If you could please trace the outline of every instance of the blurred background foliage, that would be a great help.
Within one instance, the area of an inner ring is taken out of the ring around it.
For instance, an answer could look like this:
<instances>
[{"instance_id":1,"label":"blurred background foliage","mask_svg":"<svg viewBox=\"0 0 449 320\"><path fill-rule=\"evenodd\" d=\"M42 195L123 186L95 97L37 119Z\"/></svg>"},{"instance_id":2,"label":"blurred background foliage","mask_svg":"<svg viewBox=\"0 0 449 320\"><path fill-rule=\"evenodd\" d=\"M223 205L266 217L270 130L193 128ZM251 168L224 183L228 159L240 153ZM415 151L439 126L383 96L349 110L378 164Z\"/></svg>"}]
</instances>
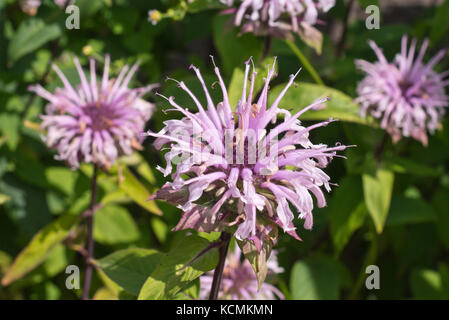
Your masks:
<instances>
[{"instance_id":1,"label":"blurred background foliage","mask_svg":"<svg viewBox=\"0 0 449 320\"><path fill-rule=\"evenodd\" d=\"M302 64L283 40L274 40L268 56L262 61L264 41L249 34L238 36L238 31L225 25L228 17L220 14L219 1L205 0L184 1L180 0L76 0L80 10L80 29L65 29L66 13L51 1L45 0L33 17L20 10L19 1L0 0L0 257L0 299L77 299L80 295L79 290L66 290L66 266L73 264L84 268L83 253L85 226L82 216L89 203L91 166L85 165L75 172L56 160L40 139L39 118L45 107L44 101L26 90L29 85L39 83L50 90L62 85L50 66L56 63L73 84L79 82L72 58L77 55L84 66L91 55L101 62L105 53L110 53L113 62L112 73L116 74L123 65L140 60L140 68L132 86L160 82L159 91L167 96L176 96L177 102L184 107L195 108L173 81L164 81L167 76L183 81L196 93L201 87L187 67L193 63L201 69L209 86L215 81L209 55L213 55L231 89L230 94L234 100L243 76L243 64L251 55L261 69L277 55L279 63L278 76L272 84L272 99L291 73L295 73ZM449 121L446 115L439 131L431 137L427 148L412 139L404 139L394 146L373 121L360 119L354 102L355 88L362 75L354 69L354 58L374 60L374 54L365 41L374 39L390 60L398 50L402 34L431 39L430 51L434 52L449 45L449 1L381 1L381 29L366 30L364 7L379 2L370 0L348 1L339 0L326 17L326 25L320 27L324 37L323 51L320 56L296 38L296 44L318 72L326 86L317 85L304 68L297 80L297 87L290 90L280 107L298 109L325 94L333 98L325 110L302 117L309 122L333 117L343 120L312 133L312 141L333 144L337 141L357 147L344 152L348 159L334 161L326 171L338 185L327 197L328 207L314 210L315 224L313 231L305 231L297 224L302 243L282 234L277 245L279 263L285 270L278 278L277 284L288 299L388 299L392 298L449 299ZM97 271L94 276L92 293L99 299L136 299L143 284L163 259L183 264L218 235L203 234L186 241L185 232L170 232L180 217L180 210L162 202L146 202L147 197L165 182L163 176L154 168L165 161L147 139L144 151L121 159L110 171L101 173L98 211L95 215L95 231ZM380 267L380 290L365 289L365 267L371 263ZM197 297L199 282L195 280L187 285L177 283L170 286L171 298L183 290L183 297ZM167 115L162 112L163 100L150 95L147 99L156 103L159 107L147 126L158 131ZM154 26L147 20L150 8L170 13L172 19L164 19ZM199 261L200 268L213 269L217 257L212 254ZM437 68L441 71L449 69L448 55ZM211 90L216 102L221 98L217 91ZM382 154L376 156L376 150L383 144ZM149 291L143 296L154 297Z\"/></svg>"}]
</instances>

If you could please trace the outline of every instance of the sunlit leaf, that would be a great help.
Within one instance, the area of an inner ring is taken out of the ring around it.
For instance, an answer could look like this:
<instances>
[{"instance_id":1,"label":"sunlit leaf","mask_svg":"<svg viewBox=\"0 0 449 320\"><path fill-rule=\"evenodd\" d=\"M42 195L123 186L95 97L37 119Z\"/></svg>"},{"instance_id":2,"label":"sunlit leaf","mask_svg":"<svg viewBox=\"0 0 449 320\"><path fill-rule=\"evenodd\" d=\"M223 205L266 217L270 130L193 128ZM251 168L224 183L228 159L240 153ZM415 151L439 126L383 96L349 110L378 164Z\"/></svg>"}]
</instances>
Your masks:
<instances>
[{"instance_id":1,"label":"sunlit leaf","mask_svg":"<svg viewBox=\"0 0 449 320\"><path fill-rule=\"evenodd\" d=\"M132 217L126 209L116 205L106 205L95 212L94 219L94 236L95 240L101 243L110 244L124 243L136 241L140 236L139 230Z\"/></svg>"},{"instance_id":2,"label":"sunlit leaf","mask_svg":"<svg viewBox=\"0 0 449 320\"><path fill-rule=\"evenodd\" d=\"M293 114L301 110L314 102L320 98L330 97L329 101L322 104L323 108L318 110L311 110L301 115L300 120L327 120L330 118L338 119L342 121L354 122L368 125L372 125L372 122L359 116L359 106L353 102L353 99L342 92L332 88L315 84L298 81L297 87L291 86L280 102L279 107L289 110ZM284 88L286 84L280 84L271 89L269 93L268 104L271 105L279 95Z\"/></svg>"},{"instance_id":3,"label":"sunlit leaf","mask_svg":"<svg viewBox=\"0 0 449 320\"><path fill-rule=\"evenodd\" d=\"M389 209L393 189L394 175L392 172L384 169L378 169L375 175L376 176L366 173L362 175L364 195L366 206L373 220L377 232L382 233Z\"/></svg>"},{"instance_id":4,"label":"sunlit leaf","mask_svg":"<svg viewBox=\"0 0 449 320\"><path fill-rule=\"evenodd\" d=\"M151 274L159 263L163 255L157 251L152 249L130 248L129 249L121 250L115 252L99 260L98 263L108 277L120 286L132 294L137 296L146 280Z\"/></svg>"},{"instance_id":5,"label":"sunlit leaf","mask_svg":"<svg viewBox=\"0 0 449 320\"><path fill-rule=\"evenodd\" d=\"M193 259L210 245L210 242L205 239L195 235L191 235L181 241L167 254L162 258L160 263L152 274L146 281L139 294L138 300L156 300L171 299L179 292L190 285L191 281L195 280L204 273L215 268L218 262L218 250L212 249L208 251L192 262Z\"/></svg>"},{"instance_id":6,"label":"sunlit leaf","mask_svg":"<svg viewBox=\"0 0 449 320\"><path fill-rule=\"evenodd\" d=\"M53 249L67 237L70 231L77 222L79 217L73 214L66 214L63 215L53 222L45 227L34 236L30 242L18 255L2 280L2 285L6 286L25 275L43 262Z\"/></svg>"},{"instance_id":7,"label":"sunlit leaf","mask_svg":"<svg viewBox=\"0 0 449 320\"><path fill-rule=\"evenodd\" d=\"M150 212L159 215L163 214L154 201L147 201L150 196L150 193L145 187L131 172L127 167L122 167L122 175L123 173L122 181L119 182L119 188L125 192L128 196L141 206Z\"/></svg>"}]
</instances>

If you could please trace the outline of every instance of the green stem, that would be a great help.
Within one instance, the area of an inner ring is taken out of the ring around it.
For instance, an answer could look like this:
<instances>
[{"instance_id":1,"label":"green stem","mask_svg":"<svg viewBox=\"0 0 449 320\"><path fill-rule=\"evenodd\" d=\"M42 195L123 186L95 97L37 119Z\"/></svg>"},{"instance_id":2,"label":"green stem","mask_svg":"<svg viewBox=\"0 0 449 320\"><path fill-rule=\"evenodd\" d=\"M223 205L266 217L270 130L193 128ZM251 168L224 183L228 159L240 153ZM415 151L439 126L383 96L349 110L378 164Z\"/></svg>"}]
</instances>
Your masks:
<instances>
[{"instance_id":1,"label":"green stem","mask_svg":"<svg viewBox=\"0 0 449 320\"><path fill-rule=\"evenodd\" d=\"M359 292L363 285L366 278L366 267L375 263L378 253L378 240L376 232L374 227L371 228L371 244L368 252L365 258L364 264L363 264L361 269L356 283L351 293L348 298L351 300L357 299Z\"/></svg>"},{"instance_id":2,"label":"green stem","mask_svg":"<svg viewBox=\"0 0 449 320\"><path fill-rule=\"evenodd\" d=\"M317 84L322 85L324 85L324 83L316 71L308 60L301 51L293 42L289 40L285 40L286 43L291 49L297 57L304 67L309 73Z\"/></svg>"}]
</instances>

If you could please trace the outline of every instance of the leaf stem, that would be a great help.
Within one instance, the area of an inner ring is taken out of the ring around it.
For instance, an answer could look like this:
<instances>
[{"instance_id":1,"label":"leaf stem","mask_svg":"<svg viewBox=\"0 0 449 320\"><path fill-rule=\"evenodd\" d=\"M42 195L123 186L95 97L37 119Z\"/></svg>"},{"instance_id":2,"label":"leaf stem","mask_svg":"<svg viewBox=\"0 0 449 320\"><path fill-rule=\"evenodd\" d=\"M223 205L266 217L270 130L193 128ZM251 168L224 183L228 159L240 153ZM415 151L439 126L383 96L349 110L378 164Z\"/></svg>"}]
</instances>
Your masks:
<instances>
[{"instance_id":1,"label":"leaf stem","mask_svg":"<svg viewBox=\"0 0 449 320\"><path fill-rule=\"evenodd\" d=\"M337 45L336 54L337 57L340 57L343 52L343 50L345 46L346 38L349 25L349 19L350 19L354 4L354 0L349 0L346 9L344 20L344 25L342 33Z\"/></svg>"},{"instance_id":2,"label":"leaf stem","mask_svg":"<svg viewBox=\"0 0 449 320\"><path fill-rule=\"evenodd\" d=\"M308 60L297 46L291 41L287 39L286 38L285 42L291 49L296 56L303 65L304 67L309 73L317 84L322 85L324 85L324 83L316 71Z\"/></svg>"},{"instance_id":3,"label":"leaf stem","mask_svg":"<svg viewBox=\"0 0 449 320\"><path fill-rule=\"evenodd\" d=\"M385 148L388 141L389 134L386 132L384 132L382 139L378 146L376 148L374 154L375 158L379 164L381 161L382 154Z\"/></svg>"},{"instance_id":4,"label":"leaf stem","mask_svg":"<svg viewBox=\"0 0 449 320\"><path fill-rule=\"evenodd\" d=\"M86 269L83 287L82 300L89 300L89 292L91 283L92 271L92 265L91 261L93 260L94 248L93 230L95 206L97 190L97 182L98 168L96 164L94 164L94 168L91 185L91 197L89 213L87 217L87 225L88 229L87 240L87 254L85 258Z\"/></svg>"},{"instance_id":5,"label":"leaf stem","mask_svg":"<svg viewBox=\"0 0 449 320\"><path fill-rule=\"evenodd\" d=\"M215 269L210 293L209 300L217 300L222 278L227 254L231 238L230 234L226 232L222 232L220 238L222 244L219 249L219 261L217 266Z\"/></svg>"},{"instance_id":6,"label":"leaf stem","mask_svg":"<svg viewBox=\"0 0 449 320\"><path fill-rule=\"evenodd\" d=\"M261 59L260 58L258 65L262 64L265 59L266 59L270 52L272 41L272 39L270 35L267 35L265 39L264 46L264 50Z\"/></svg>"}]
</instances>

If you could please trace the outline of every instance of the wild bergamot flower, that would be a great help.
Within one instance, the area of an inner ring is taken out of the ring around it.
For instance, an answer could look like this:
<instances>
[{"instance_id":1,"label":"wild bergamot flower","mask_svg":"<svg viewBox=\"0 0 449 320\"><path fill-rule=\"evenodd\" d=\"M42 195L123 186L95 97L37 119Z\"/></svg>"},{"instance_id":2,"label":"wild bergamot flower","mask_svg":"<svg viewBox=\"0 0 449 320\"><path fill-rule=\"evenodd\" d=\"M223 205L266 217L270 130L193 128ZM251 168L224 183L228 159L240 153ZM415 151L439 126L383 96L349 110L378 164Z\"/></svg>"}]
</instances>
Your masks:
<instances>
[{"instance_id":1,"label":"wild bergamot flower","mask_svg":"<svg viewBox=\"0 0 449 320\"><path fill-rule=\"evenodd\" d=\"M164 199L177 205L183 210L183 216L174 230L190 228L207 232L227 230L241 240L251 240L259 251L264 241L276 239L278 227L298 239L293 223L294 215L290 205L296 209L306 229L311 229L313 224L313 193L319 207L325 206L326 202L322 189L330 190L330 178L323 170L338 151L344 150L346 146L337 144L332 147L322 144L313 144L309 139L309 131L331 123L332 119L305 128L298 119L303 113L316 107L320 107L327 99L321 99L292 115L289 111L279 108L279 103L298 74L291 75L287 85L272 104L268 106L269 83L275 74L275 65L269 68L263 88L259 95L254 91L256 73L254 67L248 84L251 61L247 61L241 97L236 106L231 105L229 95L218 68L214 68L223 99L222 103L214 103L199 69L191 66L202 86L206 101L205 105L182 81L177 84L192 100L198 111L194 112L176 103L174 97L165 98L172 107L169 111L178 111L184 116L182 120L171 119L164 122L165 126L159 133L147 132L151 136L156 137L155 146L159 148L166 146L166 168L157 168L167 176L171 174L172 181L165 184L152 198ZM276 124L278 115L284 115L284 120Z\"/></svg>"},{"instance_id":2,"label":"wild bergamot flower","mask_svg":"<svg viewBox=\"0 0 449 320\"><path fill-rule=\"evenodd\" d=\"M57 89L51 93L39 85L31 86L29 89L49 101L42 119L41 128L47 131L44 140L48 147L56 149L58 153L56 158L67 162L71 167L76 168L81 162L94 163L103 168L109 168L119 155L132 153L134 149L141 149L142 137L140 133L144 130L145 123L151 117L154 105L145 101L140 98L152 89L155 85L132 89L128 86L134 74L138 68L137 63L132 67L127 66L123 67L117 79L109 79L110 58L106 55L104 72L101 81L97 81L95 69L95 61L90 58L90 79L88 80L77 58L73 59L80 78L80 85L74 88L56 65L52 66L65 86Z\"/></svg>"},{"instance_id":3,"label":"wild bergamot flower","mask_svg":"<svg viewBox=\"0 0 449 320\"><path fill-rule=\"evenodd\" d=\"M429 40L425 40L416 57L417 41L413 38L409 50L407 44L407 37L403 36L401 52L397 54L393 62L388 62L382 51L372 40L369 44L377 55L378 61L371 63L364 60L356 60L357 67L365 72L366 76L359 84L357 89L358 95L356 101L360 103L362 116L369 114L375 118L381 119L380 126L390 134L395 143L403 137L411 137L422 142L423 146L428 144L427 131L433 134L435 130L441 126L439 122L444 114L446 108L449 104L449 98L445 93L445 88L449 83L449 70L439 74L432 69L444 56L447 51L441 50L427 63L423 61Z\"/></svg>"}]
</instances>

